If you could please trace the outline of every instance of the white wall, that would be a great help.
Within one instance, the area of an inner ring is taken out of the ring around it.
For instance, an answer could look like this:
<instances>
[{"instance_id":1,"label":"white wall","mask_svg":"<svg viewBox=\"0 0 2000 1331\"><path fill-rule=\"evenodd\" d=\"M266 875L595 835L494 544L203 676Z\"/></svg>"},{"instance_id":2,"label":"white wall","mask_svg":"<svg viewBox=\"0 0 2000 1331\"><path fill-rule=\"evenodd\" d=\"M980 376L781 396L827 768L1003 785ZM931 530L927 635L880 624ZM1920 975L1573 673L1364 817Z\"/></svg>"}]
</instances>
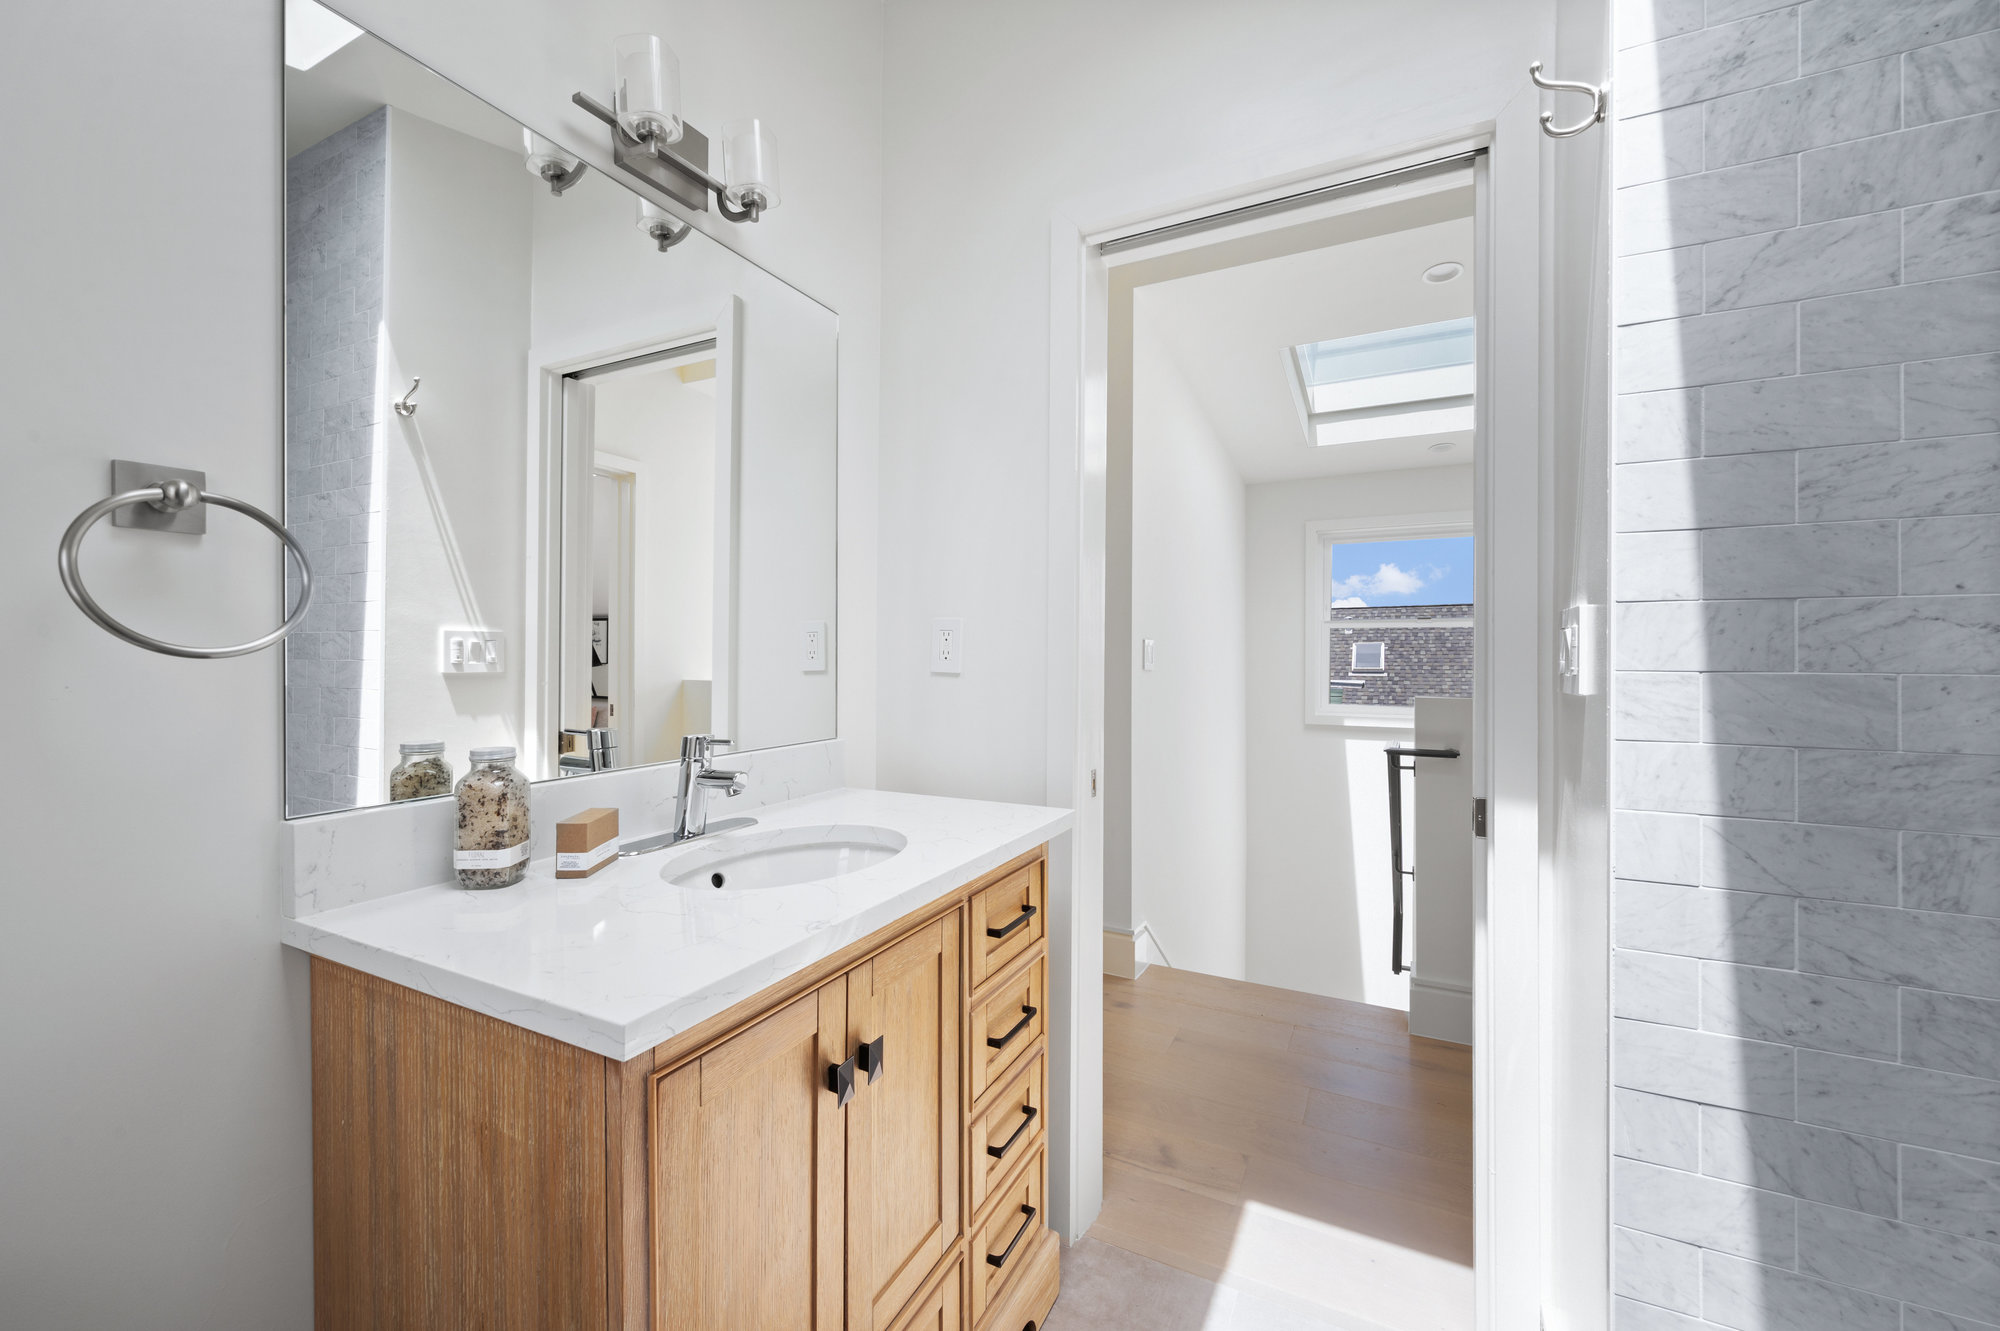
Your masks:
<instances>
[{"instance_id":1,"label":"white wall","mask_svg":"<svg viewBox=\"0 0 2000 1331\"><path fill-rule=\"evenodd\" d=\"M1130 900L1126 918L1115 916L1108 873L1106 923L1148 929L1163 955L1176 967L1245 979L1247 831L1245 708L1245 487L1212 423L1207 420L1147 314L1146 292L1134 294L1132 501L1131 777ZM1138 644L1148 637L1156 641L1156 669L1144 671Z\"/></svg>"},{"instance_id":2,"label":"white wall","mask_svg":"<svg viewBox=\"0 0 2000 1331\"><path fill-rule=\"evenodd\" d=\"M62 594L52 564L63 526L107 486L109 458L132 456L204 468L223 492L276 508L282 485L279 6L269 0L84 1L19 11L0 61L0 116L21 142L66 146L40 157L33 186L0 191L0 385L12 412L0 455L31 502L0 528L0 705L18 757L0 770L0 824L9 834L0 963L0 1324L35 1328L190 1327L270 1331L311 1325L309 1092L305 963L275 943L281 754L278 654L212 662L174 660L124 646L85 620ZM767 113L785 136L787 203L735 243L842 311L842 714L852 772L872 772L873 493L880 257L880 10L871 0L570 4L546 0L350 0L341 8L522 120L602 144L600 127L566 106L573 87L603 87L611 36L636 29L673 33L698 124L740 109ZM281 574L268 536L226 513L199 543L100 528L86 552L86 574L106 605L148 631L214 643L265 632L276 614ZM114 172L74 144L130 141L135 106L199 152L135 152ZM79 99L79 68L121 95Z\"/></svg>"},{"instance_id":3,"label":"white wall","mask_svg":"<svg viewBox=\"0 0 2000 1331\"><path fill-rule=\"evenodd\" d=\"M471 746L523 745L525 634L525 472L518 459L527 431L522 383L527 372L533 182L517 155L390 106L385 311L375 427L387 437L384 772L398 761L398 744L442 740L455 773L467 771ZM506 635L504 671L446 676L437 666L440 628L494 628ZM415 415L402 417L389 408L414 376L422 376Z\"/></svg>"},{"instance_id":4,"label":"white wall","mask_svg":"<svg viewBox=\"0 0 2000 1331\"><path fill-rule=\"evenodd\" d=\"M0 115L22 141L44 145L34 186L0 192L0 382L11 410L0 453L26 500L0 530L0 705L16 756L0 767L8 863L0 878L0 1322L12 1328L304 1327L310 1324L309 1143L305 965L276 946L276 872L281 783L279 654L206 662L157 656L115 641L72 607L55 579L55 548L68 521L107 490L112 456L204 468L216 490L274 509L281 503L281 258L278 6L241 0L195 0L184 6L94 3L20 11L0 65ZM85 550L84 573L107 608L144 630L195 643L221 643L267 632L277 615L281 568L268 534L232 514L214 513L202 540L98 528ZM113 173L74 144L131 140L136 107L223 170L192 169L185 153L141 151ZM87 66L119 97L79 98L77 70Z\"/></svg>"},{"instance_id":5,"label":"white wall","mask_svg":"<svg viewBox=\"0 0 2000 1331\"><path fill-rule=\"evenodd\" d=\"M1474 700L1467 698L1417 698L1415 705L1414 744L1423 749L1459 751L1461 759L1412 759L1405 868L1415 868L1406 897L1410 1033L1470 1045L1475 1036L1474 990L1478 904L1475 889L1475 839L1468 815L1473 806L1472 764L1466 757L1475 751Z\"/></svg>"},{"instance_id":6,"label":"white wall","mask_svg":"<svg viewBox=\"0 0 2000 1331\"><path fill-rule=\"evenodd\" d=\"M1302 671L1307 652L1305 526L1315 520L1461 511L1472 517L1472 466L1466 465L1248 486L1248 760L1250 776L1248 883L1248 978L1255 982L1392 1007L1408 1007L1408 977L1390 974L1390 908L1385 746L1412 740L1409 729L1355 729L1305 723Z\"/></svg>"},{"instance_id":7,"label":"white wall","mask_svg":"<svg viewBox=\"0 0 2000 1331\"><path fill-rule=\"evenodd\" d=\"M898 185L885 218L880 772L884 786L1022 800L1045 798L1047 771L1049 224L1058 214L1095 226L1151 203L1163 207L1488 122L1541 54L1548 20L1545 0L1427 0L1391 6L1355 0L1274 0L1251 7L1187 0L1032 1L995 8L893 0L887 6L886 172ZM964 616L968 649L962 676L928 674L927 627L933 615Z\"/></svg>"}]
</instances>

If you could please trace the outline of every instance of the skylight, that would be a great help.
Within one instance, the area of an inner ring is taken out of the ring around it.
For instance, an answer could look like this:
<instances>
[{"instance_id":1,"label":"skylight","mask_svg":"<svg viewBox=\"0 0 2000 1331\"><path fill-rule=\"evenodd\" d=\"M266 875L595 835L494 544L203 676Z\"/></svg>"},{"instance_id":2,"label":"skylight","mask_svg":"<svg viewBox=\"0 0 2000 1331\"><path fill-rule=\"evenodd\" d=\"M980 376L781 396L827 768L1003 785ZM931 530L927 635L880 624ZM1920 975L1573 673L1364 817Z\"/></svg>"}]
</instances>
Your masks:
<instances>
[{"instance_id":1,"label":"skylight","mask_svg":"<svg viewBox=\"0 0 2000 1331\"><path fill-rule=\"evenodd\" d=\"M1390 439L1467 430L1473 428L1475 321L1467 318L1294 346L1288 359L1309 440L1319 446L1378 439Z\"/></svg>"},{"instance_id":2,"label":"skylight","mask_svg":"<svg viewBox=\"0 0 2000 1331\"><path fill-rule=\"evenodd\" d=\"M285 64L301 72L310 69L360 36L363 30L311 0L287 0L285 8Z\"/></svg>"}]
</instances>

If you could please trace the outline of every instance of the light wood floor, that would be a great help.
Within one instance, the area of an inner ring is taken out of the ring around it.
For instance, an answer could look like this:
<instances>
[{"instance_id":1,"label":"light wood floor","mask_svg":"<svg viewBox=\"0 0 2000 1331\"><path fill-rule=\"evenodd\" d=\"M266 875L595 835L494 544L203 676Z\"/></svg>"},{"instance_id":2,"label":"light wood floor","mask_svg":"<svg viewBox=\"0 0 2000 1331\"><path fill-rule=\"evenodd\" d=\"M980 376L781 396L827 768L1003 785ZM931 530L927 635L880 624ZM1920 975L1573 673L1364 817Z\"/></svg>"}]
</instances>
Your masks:
<instances>
[{"instance_id":1,"label":"light wood floor","mask_svg":"<svg viewBox=\"0 0 2000 1331\"><path fill-rule=\"evenodd\" d=\"M1472 1325L1472 1112L1469 1048L1408 1035L1404 1013L1156 966L1135 981L1105 978L1105 1206L1089 1236L1203 1278L1280 1295L1355 1318L1355 1324L1429 1328Z\"/></svg>"}]
</instances>

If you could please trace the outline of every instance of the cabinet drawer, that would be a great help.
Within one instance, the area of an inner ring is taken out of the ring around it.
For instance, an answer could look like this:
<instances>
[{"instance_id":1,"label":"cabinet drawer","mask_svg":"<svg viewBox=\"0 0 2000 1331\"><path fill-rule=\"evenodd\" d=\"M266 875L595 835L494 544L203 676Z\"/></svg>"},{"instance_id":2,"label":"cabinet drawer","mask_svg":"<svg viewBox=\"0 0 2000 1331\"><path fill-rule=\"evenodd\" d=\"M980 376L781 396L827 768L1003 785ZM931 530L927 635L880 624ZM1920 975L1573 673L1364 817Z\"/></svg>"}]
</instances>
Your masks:
<instances>
[{"instance_id":1,"label":"cabinet drawer","mask_svg":"<svg viewBox=\"0 0 2000 1331\"><path fill-rule=\"evenodd\" d=\"M999 1306L1020 1272L1035 1262L1046 1230L1045 1216L1046 1152L1040 1148L994 1195L986 1212L974 1225L968 1261L972 1291L972 1319L975 1326L983 1325L989 1311Z\"/></svg>"},{"instance_id":2,"label":"cabinet drawer","mask_svg":"<svg viewBox=\"0 0 2000 1331\"><path fill-rule=\"evenodd\" d=\"M1044 1041L1029 1052L1004 1084L996 1087L975 1116L970 1129L971 1168L971 1209L976 1213L1013 1168L1039 1148L1046 1133L1045 1103L1047 1070Z\"/></svg>"},{"instance_id":3,"label":"cabinet drawer","mask_svg":"<svg viewBox=\"0 0 2000 1331\"><path fill-rule=\"evenodd\" d=\"M974 1002L969 1039L971 1051L971 1091L973 1103L978 1106L989 1088L1000 1082L1010 1068L1022 1063L1043 1035L1046 1027L1046 955L998 981Z\"/></svg>"},{"instance_id":4,"label":"cabinet drawer","mask_svg":"<svg viewBox=\"0 0 2000 1331\"><path fill-rule=\"evenodd\" d=\"M953 1259L948 1268L933 1284L915 1299L895 1326L893 1331L963 1331L964 1274L965 1261L962 1255Z\"/></svg>"},{"instance_id":5,"label":"cabinet drawer","mask_svg":"<svg viewBox=\"0 0 2000 1331\"><path fill-rule=\"evenodd\" d=\"M1021 1270L1007 1281L996 1303L989 1305L983 1324L975 1323L979 1331L1034 1331L1047 1319L1057 1298L1060 1282L1060 1243L1052 1231L1044 1230L1035 1236L1039 1241L1037 1248L1028 1255Z\"/></svg>"},{"instance_id":6,"label":"cabinet drawer","mask_svg":"<svg viewBox=\"0 0 2000 1331\"><path fill-rule=\"evenodd\" d=\"M1045 863L1039 859L970 897L970 985L974 992L1036 946L1046 936Z\"/></svg>"}]
</instances>

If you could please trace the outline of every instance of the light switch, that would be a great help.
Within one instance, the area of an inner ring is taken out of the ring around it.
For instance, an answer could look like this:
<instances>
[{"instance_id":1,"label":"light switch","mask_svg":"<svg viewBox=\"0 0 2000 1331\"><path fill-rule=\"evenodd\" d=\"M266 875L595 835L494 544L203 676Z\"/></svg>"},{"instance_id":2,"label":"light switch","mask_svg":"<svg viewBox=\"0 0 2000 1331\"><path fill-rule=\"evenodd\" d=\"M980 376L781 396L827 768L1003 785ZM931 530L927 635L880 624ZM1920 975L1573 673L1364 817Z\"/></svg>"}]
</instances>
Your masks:
<instances>
[{"instance_id":1,"label":"light switch","mask_svg":"<svg viewBox=\"0 0 2000 1331\"><path fill-rule=\"evenodd\" d=\"M1155 669L1156 659L1156 640L1148 638L1142 641L1142 669L1149 671Z\"/></svg>"},{"instance_id":2,"label":"light switch","mask_svg":"<svg viewBox=\"0 0 2000 1331\"><path fill-rule=\"evenodd\" d=\"M504 669L504 634L496 630L481 628L448 627L439 629L439 670L444 674L501 673Z\"/></svg>"},{"instance_id":3,"label":"light switch","mask_svg":"<svg viewBox=\"0 0 2000 1331\"><path fill-rule=\"evenodd\" d=\"M963 651L963 621L959 618L934 618L931 645L931 674L960 674Z\"/></svg>"},{"instance_id":4,"label":"light switch","mask_svg":"<svg viewBox=\"0 0 2000 1331\"><path fill-rule=\"evenodd\" d=\"M802 654L801 671L808 673L819 673L827 671L827 626L825 621L807 621L802 626Z\"/></svg>"}]
</instances>

